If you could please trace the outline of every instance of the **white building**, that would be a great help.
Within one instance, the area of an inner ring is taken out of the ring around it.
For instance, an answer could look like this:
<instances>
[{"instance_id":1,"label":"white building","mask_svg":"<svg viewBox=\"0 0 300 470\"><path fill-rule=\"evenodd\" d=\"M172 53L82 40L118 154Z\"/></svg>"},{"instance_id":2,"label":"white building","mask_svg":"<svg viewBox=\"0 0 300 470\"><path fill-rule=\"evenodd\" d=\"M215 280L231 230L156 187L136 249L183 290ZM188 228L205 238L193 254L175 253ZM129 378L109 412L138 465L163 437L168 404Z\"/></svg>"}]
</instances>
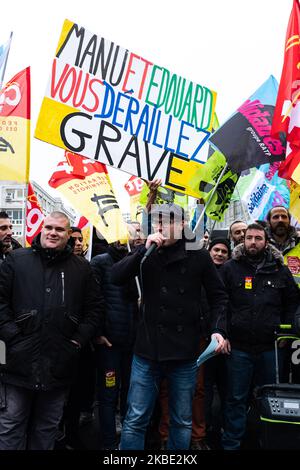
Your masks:
<instances>
[{"instance_id":1,"label":"white building","mask_svg":"<svg viewBox=\"0 0 300 470\"><path fill-rule=\"evenodd\" d=\"M24 229L25 223L24 223L26 203L26 197L25 193L26 189L25 185L7 181L0 181L0 210L7 212L13 225L13 232L15 237L23 243L24 237ZM56 210L63 212L70 218L71 224L74 224L75 216L75 211L70 208L66 208L60 198L55 198L48 193L39 185L36 182L32 181L32 185L41 207L45 216Z\"/></svg>"}]
</instances>

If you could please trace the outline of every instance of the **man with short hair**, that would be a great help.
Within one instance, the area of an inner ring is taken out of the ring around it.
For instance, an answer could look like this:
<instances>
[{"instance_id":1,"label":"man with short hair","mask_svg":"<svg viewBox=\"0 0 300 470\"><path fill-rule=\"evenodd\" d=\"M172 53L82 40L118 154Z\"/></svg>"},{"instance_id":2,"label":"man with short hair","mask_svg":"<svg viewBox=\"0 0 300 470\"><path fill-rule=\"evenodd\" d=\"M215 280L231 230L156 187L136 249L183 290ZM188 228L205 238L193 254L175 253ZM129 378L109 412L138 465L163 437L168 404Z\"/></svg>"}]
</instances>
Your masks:
<instances>
[{"instance_id":1,"label":"man with short hair","mask_svg":"<svg viewBox=\"0 0 300 470\"><path fill-rule=\"evenodd\" d=\"M0 265L10 251L17 248L20 248L21 246L17 241L13 239L12 235L13 233L13 229L12 224L8 215L5 211L0 211Z\"/></svg>"},{"instance_id":2,"label":"man with short hair","mask_svg":"<svg viewBox=\"0 0 300 470\"><path fill-rule=\"evenodd\" d=\"M275 329L282 323L293 323L294 315L299 302L299 294L298 289L288 268L284 266L282 257L279 251L268 245L266 232L260 224L253 223L246 228L244 244L237 246L233 252L232 258L223 265L220 271L229 296L228 333L231 349L231 353L227 360L227 396L225 408L225 431L222 437L222 441L224 449L232 450L239 449L245 431L246 423L248 398L252 384L259 385L270 383L275 383L275 362L274 351Z\"/></svg>"},{"instance_id":3,"label":"man with short hair","mask_svg":"<svg viewBox=\"0 0 300 470\"><path fill-rule=\"evenodd\" d=\"M143 289L141 311L137 331L128 398L128 410L123 425L120 446L121 450L133 449L139 450L144 448L145 432L151 416L159 390L160 380L165 376L168 380L169 413L170 421L167 449L189 449L192 429L192 404L197 372L196 360L200 351L200 340L203 334L203 320L201 312L201 285L205 289L211 309L212 335L217 341L216 352L221 352L225 342L225 313L227 302L227 295L207 250L201 249L188 250L192 243L186 244L184 212L180 206L173 204L162 204L151 208L152 225L155 232L147 237L145 247L141 246L112 267L112 280L120 285L140 274L141 285ZM153 242L157 248L150 254L149 250Z\"/></svg>"},{"instance_id":4,"label":"man with short hair","mask_svg":"<svg viewBox=\"0 0 300 470\"><path fill-rule=\"evenodd\" d=\"M267 219L269 226L267 230L271 244L275 246L282 254L285 254L293 248L299 243L300 238L295 227L291 226L291 216L287 208L283 206L275 206L270 209L267 215Z\"/></svg>"},{"instance_id":5,"label":"man with short hair","mask_svg":"<svg viewBox=\"0 0 300 470\"><path fill-rule=\"evenodd\" d=\"M45 218L44 226L30 248L23 248L10 252L0 269L0 339L6 343L7 363L0 366L0 393L4 399L0 404L0 450L16 450L20 449L49 450L53 448L58 424L61 417L66 396L76 368L78 351L92 337L102 318L103 306L100 290L89 264L86 260L73 254L68 242L70 234L70 223L66 215L60 212L54 212Z\"/></svg>"},{"instance_id":6,"label":"man with short hair","mask_svg":"<svg viewBox=\"0 0 300 470\"><path fill-rule=\"evenodd\" d=\"M237 246L239 244L244 242L245 231L247 227L246 223L240 220L236 220L230 225L229 232L230 240L232 241L233 247Z\"/></svg>"}]
</instances>

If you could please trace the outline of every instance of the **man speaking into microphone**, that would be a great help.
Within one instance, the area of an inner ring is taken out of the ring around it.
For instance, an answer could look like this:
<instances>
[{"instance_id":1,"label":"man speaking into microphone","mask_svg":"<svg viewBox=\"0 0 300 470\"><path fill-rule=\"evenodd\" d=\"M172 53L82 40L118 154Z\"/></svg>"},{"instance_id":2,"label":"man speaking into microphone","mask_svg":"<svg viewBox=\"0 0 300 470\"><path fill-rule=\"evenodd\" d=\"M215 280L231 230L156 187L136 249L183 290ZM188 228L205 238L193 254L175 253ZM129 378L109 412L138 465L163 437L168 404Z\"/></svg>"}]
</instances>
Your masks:
<instances>
[{"instance_id":1,"label":"man speaking into microphone","mask_svg":"<svg viewBox=\"0 0 300 470\"><path fill-rule=\"evenodd\" d=\"M150 213L153 232L147 238L145 246L141 246L112 267L112 280L119 286L135 276L139 276L142 290L141 308L134 353L128 398L128 409L123 425L120 446L120 450L144 450L145 432L151 416L159 390L159 385L162 378L166 377L168 382L169 409L170 423L167 450L189 450L192 426L192 402L196 380L197 368L196 362L199 352L200 338L205 334L204 319L201 310L201 287L205 289L210 307L211 316L209 320L212 335L219 341L215 352L222 352L224 347L227 301L227 293L207 250L197 248L196 243L191 243L186 224L184 211L180 206L173 204L152 205Z\"/></svg>"}]
</instances>

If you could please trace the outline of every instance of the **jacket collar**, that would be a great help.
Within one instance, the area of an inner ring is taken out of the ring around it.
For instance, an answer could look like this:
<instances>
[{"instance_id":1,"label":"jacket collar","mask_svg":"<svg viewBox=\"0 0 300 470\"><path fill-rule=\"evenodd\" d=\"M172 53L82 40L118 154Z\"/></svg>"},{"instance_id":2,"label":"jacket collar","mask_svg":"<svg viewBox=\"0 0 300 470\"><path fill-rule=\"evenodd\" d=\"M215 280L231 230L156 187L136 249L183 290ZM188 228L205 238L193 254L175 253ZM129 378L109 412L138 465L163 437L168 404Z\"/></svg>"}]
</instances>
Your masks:
<instances>
[{"instance_id":1,"label":"jacket collar","mask_svg":"<svg viewBox=\"0 0 300 470\"><path fill-rule=\"evenodd\" d=\"M41 257L43 259L50 264L50 263L54 263L65 259L72 255L73 251L71 245L67 244L64 249L59 251L54 249L48 248L46 249L41 246L40 241L41 234L38 234L34 239L32 243L32 249L34 253L38 253Z\"/></svg>"},{"instance_id":2,"label":"jacket collar","mask_svg":"<svg viewBox=\"0 0 300 470\"><path fill-rule=\"evenodd\" d=\"M273 262L276 262L277 264L284 265L284 259L280 251L275 247L271 244L269 243L265 251L266 255L266 263L264 264L269 264ZM232 259L237 260L235 261L245 260L247 263L248 259L244 250L244 243L241 243L235 247L232 253Z\"/></svg>"}]
</instances>

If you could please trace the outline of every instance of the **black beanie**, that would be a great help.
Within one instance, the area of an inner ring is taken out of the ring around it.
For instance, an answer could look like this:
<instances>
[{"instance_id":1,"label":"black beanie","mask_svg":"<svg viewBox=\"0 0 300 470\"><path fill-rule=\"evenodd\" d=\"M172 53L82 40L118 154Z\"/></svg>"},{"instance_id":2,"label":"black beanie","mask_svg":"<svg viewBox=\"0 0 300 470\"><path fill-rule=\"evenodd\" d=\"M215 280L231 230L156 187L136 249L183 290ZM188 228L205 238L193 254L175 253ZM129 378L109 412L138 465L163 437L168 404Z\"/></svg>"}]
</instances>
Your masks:
<instances>
[{"instance_id":1,"label":"black beanie","mask_svg":"<svg viewBox=\"0 0 300 470\"><path fill-rule=\"evenodd\" d=\"M210 251L214 245L215 246L217 244L222 244L226 246L228 250L228 254L230 258L231 254L231 251L230 242L228 239L224 238L214 238L210 241L208 249Z\"/></svg>"}]
</instances>

